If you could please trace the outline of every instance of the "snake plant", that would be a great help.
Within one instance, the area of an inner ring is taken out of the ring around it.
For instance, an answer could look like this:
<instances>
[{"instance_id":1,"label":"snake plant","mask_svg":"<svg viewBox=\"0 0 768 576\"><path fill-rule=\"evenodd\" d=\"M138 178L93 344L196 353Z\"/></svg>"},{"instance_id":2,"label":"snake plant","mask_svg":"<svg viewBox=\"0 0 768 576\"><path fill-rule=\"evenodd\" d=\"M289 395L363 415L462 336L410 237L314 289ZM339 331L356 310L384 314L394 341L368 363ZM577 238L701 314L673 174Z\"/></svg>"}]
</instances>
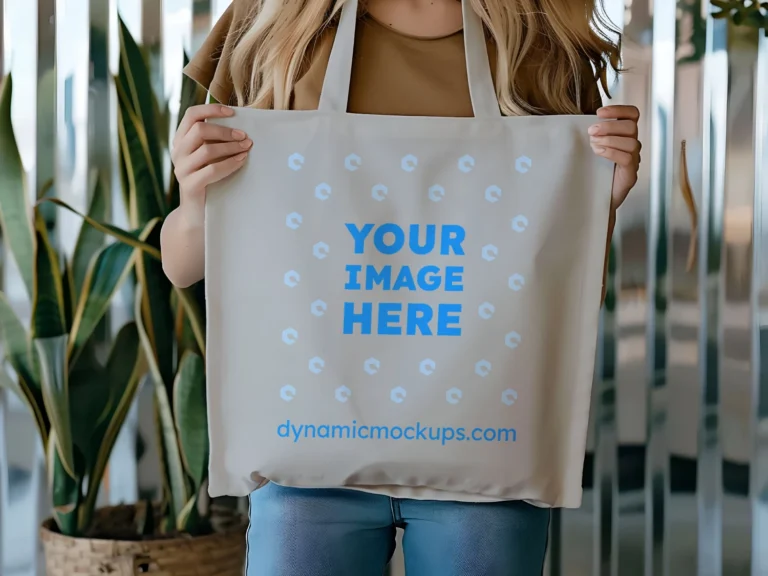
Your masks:
<instances>
[{"instance_id":1,"label":"snake plant","mask_svg":"<svg viewBox=\"0 0 768 576\"><path fill-rule=\"evenodd\" d=\"M106 244L102 232L89 226L82 226L72 257L67 259L57 251L38 206L32 207L24 171L11 124L12 78L8 76L0 89L0 224L5 247L18 268L26 293L32 305L31 318L27 326L17 314L18 302L11 302L7 294L0 292L0 328L4 360L0 376L0 384L14 391L30 409L44 448L53 515L60 531L68 535L84 535L90 528L97 497L114 443L135 394L140 377L145 371L138 326L131 321L120 329L109 352L103 350L94 332L108 309L111 299L137 263L140 252L137 248L156 228L157 221L149 221L136 234L113 230L124 241ZM88 211L89 218L103 219L106 212L106 194L97 178Z\"/></svg>"},{"instance_id":2,"label":"snake plant","mask_svg":"<svg viewBox=\"0 0 768 576\"><path fill-rule=\"evenodd\" d=\"M205 533L210 529L207 506L201 501L207 482L209 447L208 443L205 378L205 342L202 292L198 289L178 289L172 286L162 270L159 248L159 226L155 226L140 241L141 253L136 259L136 295L135 320L154 390L154 406L163 485L163 516L158 523L165 532ZM118 97L118 128L121 175L128 219L132 228L141 229L166 217L179 203L178 184L171 173L166 187L163 171L163 160L167 152L168 132L167 114L154 95L147 60L121 20L119 28L120 50L119 73L115 80ZM204 102L205 94L192 80L185 78L182 84L179 118L188 106ZM93 217L81 214L88 223L124 242L128 234L105 226ZM58 201L63 208L71 208Z\"/></svg>"},{"instance_id":3,"label":"snake plant","mask_svg":"<svg viewBox=\"0 0 768 576\"><path fill-rule=\"evenodd\" d=\"M195 534L208 531L207 507L200 504L207 482L209 449L208 440L204 358L205 342L202 295L198 289L175 289L165 276L159 261L145 253L137 263L137 289L141 295L141 304L136 313L155 391L155 409L163 477L166 529ZM121 54L119 72L116 82L118 97L118 123L122 175L131 227L139 228L156 219L163 219L179 204L178 183L171 173L167 188L163 176L163 159L166 155L169 127L152 90L150 71L147 61L126 27L120 22ZM205 95L191 79L183 78L179 114L180 119L189 106L203 102ZM159 247L159 229L149 239L150 245Z\"/></svg>"}]
</instances>

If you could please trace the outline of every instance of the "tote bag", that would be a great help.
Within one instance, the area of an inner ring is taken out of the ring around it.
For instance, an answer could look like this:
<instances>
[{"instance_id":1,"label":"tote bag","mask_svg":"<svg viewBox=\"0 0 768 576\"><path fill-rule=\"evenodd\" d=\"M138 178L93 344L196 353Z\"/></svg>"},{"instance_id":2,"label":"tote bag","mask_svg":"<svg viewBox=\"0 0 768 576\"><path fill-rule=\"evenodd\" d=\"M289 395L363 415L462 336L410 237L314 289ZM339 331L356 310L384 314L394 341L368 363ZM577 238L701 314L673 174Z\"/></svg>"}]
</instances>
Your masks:
<instances>
[{"instance_id":1,"label":"tote bag","mask_svg":"<svg viewBox=\"0 0 768 576\"><path fill-rule=\"evenodd\" d=\"M502 117L495 95L481 20L464 0L464 39L474 118L372 116L346 113L358 2L350 0L343 7L317 111L236 110L236 115L216 122L245 130L255 141L245 167L208 192L206 214L207 357L211 495L246 495L266 480L295 487L412 486L504 499L527 499L553 506L579 506L598 323L613 165L593 155L587 131L594 117Z\"/></svg>"}]
</instances>

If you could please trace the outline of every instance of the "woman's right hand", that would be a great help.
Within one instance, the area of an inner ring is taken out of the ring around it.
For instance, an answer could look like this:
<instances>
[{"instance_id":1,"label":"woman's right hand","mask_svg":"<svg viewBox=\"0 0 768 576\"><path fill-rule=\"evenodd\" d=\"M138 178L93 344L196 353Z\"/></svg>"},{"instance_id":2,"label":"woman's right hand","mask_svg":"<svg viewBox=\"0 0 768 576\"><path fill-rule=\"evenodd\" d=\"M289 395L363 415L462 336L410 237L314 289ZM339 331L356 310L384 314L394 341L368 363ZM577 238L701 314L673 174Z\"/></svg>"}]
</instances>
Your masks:
<instances>
[{"instance_id":1,"label":"woman's right hand","mask_svg":"<svg viewBox=\"0 0 768 576\"><path fill-rule=\"evenodd\" d=\"M163 269L173 284L180 287L187 287L202 279L205 269L204 222L206 187L241 168L253 142L241 131L206 122L208 118L231 117L235 112L230 108L216 104L208 104L188 108L173 140L172 158L180 188L180 206L168 215L163 224L160 238Z\"/></svg>"},{"instance_id":2,"label":"woman's right hand","mask_svg":"<svg viewBox=\"0 0 768 576\"><path fill-rule=\"evenodd\" d=\"M206 122L208 118L230 117L235 114L233 109L219 104L207 104L190 107L186 112L178 128L173 143L171 156L180 188L180 214L190 228L203 227L205 200L207 186L225 178L242 167L253 142L242 131Z\"/></svg>"}]
</instances>

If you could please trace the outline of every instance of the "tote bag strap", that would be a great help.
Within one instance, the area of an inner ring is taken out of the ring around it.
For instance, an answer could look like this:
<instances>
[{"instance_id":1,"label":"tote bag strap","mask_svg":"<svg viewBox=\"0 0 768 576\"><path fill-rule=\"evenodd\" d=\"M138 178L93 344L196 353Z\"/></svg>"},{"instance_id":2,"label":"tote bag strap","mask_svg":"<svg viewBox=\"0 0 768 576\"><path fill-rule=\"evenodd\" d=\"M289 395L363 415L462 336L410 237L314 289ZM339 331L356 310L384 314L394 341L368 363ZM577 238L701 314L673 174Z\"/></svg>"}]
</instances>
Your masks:
<instances>
[{"instance_id":1,"label":"tote bag strap","mask_svg":"<svg viewBox=\"0 0 768 576\"><path fill-rule=\"evenodd\" d=\"M324 112L347 113L348 101L353 57L358 4L358 0L346 0L341 10L341 15L323 83L318 110ZM461 0L463 13L465 53L470 94L475 118L500 118L501 114L493 84L482 21L470 5L470 0Z\"/></svg>"}]
</instances>

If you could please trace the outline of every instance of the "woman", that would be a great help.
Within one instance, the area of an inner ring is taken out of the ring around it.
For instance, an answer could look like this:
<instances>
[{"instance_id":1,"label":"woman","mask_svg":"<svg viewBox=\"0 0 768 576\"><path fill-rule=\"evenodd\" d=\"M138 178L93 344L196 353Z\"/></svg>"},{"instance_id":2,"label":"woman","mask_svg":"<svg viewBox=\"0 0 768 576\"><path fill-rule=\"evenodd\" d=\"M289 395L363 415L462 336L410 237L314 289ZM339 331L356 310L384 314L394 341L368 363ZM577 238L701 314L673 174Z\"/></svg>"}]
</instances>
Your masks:
<instances>
[{"instance_id":1,"label":"woman","mask_svg":"<svg viewBox=\"0 0 768 576\"><path fill-rule=\"evenodd\" d=\"M534 575L542 573L550 511L517 501L497 501L417 487L366 487L365 491L350 489L297 489L268 484L252 494L247 575L381 575L394 549L395 528L403 527L406 570L410 576ZM621 105L599 109L598 77L604 82L608 68L618 68L619 48L595 30L601 24L592 0L472 0L472 4L485 21L499 105L504 114L595 114L599 117L589 132L594 153L615 162L611 235L614 213L636 181L641 149L637 137L638 109ZM316 109L333 38L339 5L330 0L235 0L185 72L209 90L222 103L277 109ZM464 57L461 4L455 0L368 0L357 27L349 112L369 114L437 116L472 116ZM240 169L252 145L251 135L204 122L208 119L234 114L227 106L205 105L188 110L174 140L173 158L181 190L181 206L166 219L162 233L163 265L171 281L185 287L204 277L204 209L206 186Z\"/></svg>"}]
</instances>

